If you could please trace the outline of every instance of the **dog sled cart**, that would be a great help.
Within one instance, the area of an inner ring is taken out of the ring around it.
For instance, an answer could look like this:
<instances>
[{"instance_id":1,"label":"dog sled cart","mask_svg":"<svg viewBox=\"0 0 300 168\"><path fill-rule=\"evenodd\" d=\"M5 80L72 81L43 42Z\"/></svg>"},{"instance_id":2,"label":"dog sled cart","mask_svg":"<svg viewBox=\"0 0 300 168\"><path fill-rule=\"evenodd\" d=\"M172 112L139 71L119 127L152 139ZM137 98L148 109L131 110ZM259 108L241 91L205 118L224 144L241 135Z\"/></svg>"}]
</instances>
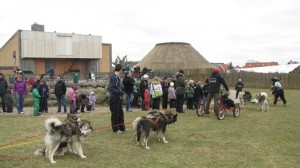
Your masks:
<instances>
[{"instance_id":1,"label":"dog sled cart","mask_svg":"<svg viewBox=\"0 0 300 168\"><path fill-rule=\"evenodd\" d=\"M228 94L224 94L224 95L220 97L218 104L219 104L219 109L217 109L216 115L218 119L219 120L223 120L225 118L226 112L232 110L233 114L234 117L238 117L240 114L240 109L239 102L235 102L232 100L228 98ZM202 102L203 101L199 101L198 107L196 109L196 113L198 117L206 115L205 114L205 107ZM215 110L213 105L209 108L212 110Z\"/></svg>"}]
</instances>

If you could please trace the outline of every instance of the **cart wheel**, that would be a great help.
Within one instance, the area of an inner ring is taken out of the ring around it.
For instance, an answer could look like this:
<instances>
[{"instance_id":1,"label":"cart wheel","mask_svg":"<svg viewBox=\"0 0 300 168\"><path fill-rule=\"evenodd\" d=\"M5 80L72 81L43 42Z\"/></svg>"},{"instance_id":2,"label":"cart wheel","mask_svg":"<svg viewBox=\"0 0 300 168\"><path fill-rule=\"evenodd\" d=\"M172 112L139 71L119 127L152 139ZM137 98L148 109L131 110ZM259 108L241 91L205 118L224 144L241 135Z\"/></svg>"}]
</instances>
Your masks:
<instances>
[{"instance_id":1,"label":"cart wheel","mask_svg":"<svg viewBox=\"0 0 300 168\"><path fill-rule=\"evenodd\" d=\"M203 116L204 116L205 110L205 109L203 104L199 104L198 107L197 109L196 107L196 113L198 117Z\"/></svg>"},{"instance_id":2,"label":"cart wheel","mask_svg":"<svg viewBox=\"0 0 300 168\"><path fill-rule=\"evenodd\" d=\"M217 115L218 120L223 120L225 118L225 114L226 112L225 108L221 107L220 107L218 112Z\"/></svg>"},{"instance_id":3,"label":"cart wheel","mask_svg":"<svg viewBox=\"0 0 300 168\"><path fill-rule=\"evenodd\" d=\"M236 105L234 108L233 113L234 117L238 117L240 114L240 109L239 105Z\"/></svg>"}]
</instances>

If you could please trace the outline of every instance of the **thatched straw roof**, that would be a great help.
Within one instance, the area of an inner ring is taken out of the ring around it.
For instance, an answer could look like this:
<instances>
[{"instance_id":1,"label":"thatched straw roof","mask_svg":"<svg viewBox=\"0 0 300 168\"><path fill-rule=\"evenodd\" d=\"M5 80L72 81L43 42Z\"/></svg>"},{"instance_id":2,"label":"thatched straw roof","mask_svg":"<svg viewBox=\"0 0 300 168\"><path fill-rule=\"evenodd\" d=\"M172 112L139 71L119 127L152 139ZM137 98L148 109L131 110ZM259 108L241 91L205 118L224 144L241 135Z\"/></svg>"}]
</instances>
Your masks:
<instances>
[{"instance_id":1,"label":"thatched straw roof","mask_svg":"<svg viewBox=\"0 0 300 168\"><path fill-rule=\"evenodd\" d=\"M196 50L188 43L176 42L171 42L169 43L162 43L156 44L156 45L139 63L140 67L142 68L146 66L148 69L152 69L152 71L157 72L159 71L164 72L176 72L180 69L184 69L207 68L213 68L213 66Z\"/></svg>"}]
</instances>

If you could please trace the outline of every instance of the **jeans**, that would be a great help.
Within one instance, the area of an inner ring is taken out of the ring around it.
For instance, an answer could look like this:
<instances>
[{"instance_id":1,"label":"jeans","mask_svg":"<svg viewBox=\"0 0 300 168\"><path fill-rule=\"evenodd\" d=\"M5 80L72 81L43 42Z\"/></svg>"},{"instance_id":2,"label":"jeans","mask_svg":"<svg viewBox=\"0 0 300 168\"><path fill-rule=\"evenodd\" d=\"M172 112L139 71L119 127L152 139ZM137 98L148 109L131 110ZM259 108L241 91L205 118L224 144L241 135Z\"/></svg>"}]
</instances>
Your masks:
<instances>
[{"instance_id":1,"label":"jeans","mask_svg":"<svg viewBox=\"0 0 300 168\"><path fill-rule=\"evenodd\" d=\"M58 112L61 112L61 105L65 106L64 107L64 112L67 112L66 102L65 99L65 95L61 95L63 96L57 97L58 108Z\"/></svg>"},{"instance_id":2,"label":"jeans","mask_svg":"<svg viewBox=\"0 0 300 168\"><path fill-rule=\"evenodd\" d=\"M132 110L131 109L131 103L130 99L131 97L131 93L126 93L126 111Z\"/></svg>"},{"instance_id":3,"label":"jeans","mask_svg":"<svg viewBox=\"0 0 300 168\"><path fill-rule=\"evenodd\" d=\"M23 112L23 108L25 97L25 93L17 93L15 94L16 104L18 112L19 113Z\"/></svg>"}]
</instances>

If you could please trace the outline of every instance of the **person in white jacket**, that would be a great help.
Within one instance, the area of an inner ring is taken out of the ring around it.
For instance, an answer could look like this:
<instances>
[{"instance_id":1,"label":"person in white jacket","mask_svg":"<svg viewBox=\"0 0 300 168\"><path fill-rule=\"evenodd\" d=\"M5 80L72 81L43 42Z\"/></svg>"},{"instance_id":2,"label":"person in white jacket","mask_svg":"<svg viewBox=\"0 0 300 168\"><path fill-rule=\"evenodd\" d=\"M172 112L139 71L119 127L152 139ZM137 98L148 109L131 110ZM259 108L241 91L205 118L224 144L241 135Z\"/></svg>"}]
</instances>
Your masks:
<instances>
[{"instance_id":1,"label":"person in white jacket","mask_svg":"<svg viewBox=\"0 0 300 168\"><path fill-rule=\"evenodd\" d=\"M160 109L160 98L162 95L163 94L162 89L161 83L159 81L157 77L156 76L153 80L153 81L150 87L150 91L152 98L152 107L153 111L155 109Z\"/></svg>"},{"instance_id":2,"label":"person in white jacket","mask_svg":"<svg viewBox=\"0 0 300 168\"><path fill-rule=\"evenodd\" d=\"M171 81L170 86L168 89L168 98L170 101L170 110L172 108L176 108L176 93L174 92L176 92L174 87L174 83L172 82Z\"/></svg>"}]
</instances>

